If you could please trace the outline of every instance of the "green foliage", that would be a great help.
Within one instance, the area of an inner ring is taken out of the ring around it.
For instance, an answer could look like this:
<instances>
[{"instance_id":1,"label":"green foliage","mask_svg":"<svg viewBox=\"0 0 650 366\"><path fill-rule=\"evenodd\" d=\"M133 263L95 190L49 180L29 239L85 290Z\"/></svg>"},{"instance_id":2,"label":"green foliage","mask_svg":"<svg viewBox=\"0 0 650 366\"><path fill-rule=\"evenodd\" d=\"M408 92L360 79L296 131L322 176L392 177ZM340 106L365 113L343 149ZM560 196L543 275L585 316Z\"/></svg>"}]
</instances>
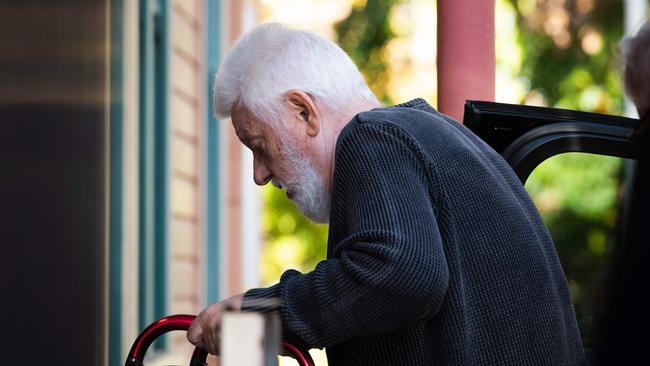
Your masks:
<instances>
[{"instance_id":1,"label":"green foliage","mask_svg":"<svg viewBox=\"0 0 650 366\"><path fill-rule=\"evenodd\" d=\"M510 0L517 12L518 33L519 43L525 52L521 73L530 81L530 89L541 93L545 98L548 105L577 110L593 111L603 113L620 113L622 109L622 90L619 71L618 43L622 36L623 1L562 1Z\"/></svg>"},{"instance_id":2,"label":"green foliage","mask_svg":"<svg viewBox=\"0 0 650 366\"><path fill-rule=\"evenodd\" d=\"M386 86L388 79L386 70L388 66L384 56L384 48L388 42L394 35L389 22L389 17L391 10L399 1L393 0L370 0L355 4L349 16L335 26L339 44L361 70L365 77L371 89L383 104L392 104L386 93Z\"/></svg>"},{"instance_id":3,"label":"green foliage","mask_svg":"<svg viewBox=\"0 0 650 366\"><path fill-rule=\"evenodd\" d=\"M598 329L594 328L595 321L602 313L606 302L603 284L606 282L612 251L616 243L616 230L617 210L620 193L619 188L622 160L617 158L579 153L567 153L549 159L541 164L531 175L526 184L526 188L532 197L552 235L566 275L568 279L582 336L588 344L596 339Z\"/></svg>"},{"instance_id":4,"label":"green foliage","mask_svg":"<svg viewBox=\"0 0 650 366\"><path fill-rule=\"evenodd\" d=\"M319 261L325 258L326 254L327 226L313 223L299 212L293 203L286 196L283 190L276 188L269 184L262 188L264 202L267 208L263 215L263 223L265 238L265 246L262 256L262 278L265 284L272 284L278 280L282 272L290 268L294 268L304 272L312 270Z\"/></svg>"}]
</instances>

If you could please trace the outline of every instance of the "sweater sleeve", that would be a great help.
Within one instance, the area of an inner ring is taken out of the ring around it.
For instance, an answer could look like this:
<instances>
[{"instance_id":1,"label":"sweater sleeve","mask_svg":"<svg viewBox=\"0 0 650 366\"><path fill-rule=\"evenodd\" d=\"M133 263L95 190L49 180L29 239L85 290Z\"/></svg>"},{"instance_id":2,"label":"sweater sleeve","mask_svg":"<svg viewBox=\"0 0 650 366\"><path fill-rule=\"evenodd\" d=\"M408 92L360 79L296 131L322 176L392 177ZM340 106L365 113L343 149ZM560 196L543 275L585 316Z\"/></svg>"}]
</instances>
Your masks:
<instances>
[{"instance_id":1,"label":"sweater sleeve","mask_svg":"<svg viewBox=\"0 0 650 366\"><path fill-rule=\"evenodd\" d=\"M272 305L281 311L284 338L309 347L326 347L353 338L409 327L422 320L434 316L442 304L448 285L448 271L436 218L427 169L413 142L398 128L377 123L368 124L354 123L339 140L336 156L330 224L328 259L321 261L312 272L305 274L292 270L285 272L278 284L268 288L250 290L245 294L244 310L269 310L268 301L274 298L281 299Z\"/></svg>"}]
</instances>

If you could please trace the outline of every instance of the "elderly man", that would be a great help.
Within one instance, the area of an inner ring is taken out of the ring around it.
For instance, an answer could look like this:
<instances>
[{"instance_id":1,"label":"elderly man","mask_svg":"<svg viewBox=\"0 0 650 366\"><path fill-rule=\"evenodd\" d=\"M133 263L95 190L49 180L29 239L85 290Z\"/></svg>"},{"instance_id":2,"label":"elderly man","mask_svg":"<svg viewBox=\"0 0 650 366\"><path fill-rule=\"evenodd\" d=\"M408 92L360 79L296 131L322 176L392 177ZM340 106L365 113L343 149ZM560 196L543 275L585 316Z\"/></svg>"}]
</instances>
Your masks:
<instances>
[{"instance_id":1,"label":"elderly man","mask_svg":"<svg viewBox=\"0 0 650 366\"><path fill-rule=\"evenodd\" d=\"M284 338L307 347L327 347L329 365L534 364L583 364L584 354L566 281L551 239L530 198L509 166L496 152L460 124L437 111L421 99L382 109L348 56L334 44L321 37L275 24L263 24L244 36L230 52L214 80L214 105L219 116L230 116L239 139L254 153L254 179L259 186L271 182L281 189L315 222L329 222L328 255L312 272L303 274L289 269L273 287L252 290L206 308L193 323L187 339L213 353L218 353L219 314L224 307L280 312Z\"/></svg>"}]
</instances>

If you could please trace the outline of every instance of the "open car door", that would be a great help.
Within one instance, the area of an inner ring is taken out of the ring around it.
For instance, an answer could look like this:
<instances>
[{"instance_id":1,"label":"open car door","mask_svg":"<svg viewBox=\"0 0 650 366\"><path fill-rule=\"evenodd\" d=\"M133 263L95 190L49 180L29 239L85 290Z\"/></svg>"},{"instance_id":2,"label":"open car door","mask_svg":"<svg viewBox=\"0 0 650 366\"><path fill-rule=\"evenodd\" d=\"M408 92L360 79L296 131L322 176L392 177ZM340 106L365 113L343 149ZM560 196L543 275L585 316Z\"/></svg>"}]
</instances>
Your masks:
<instances>
[{"instance_id":1,"label":"open car door","mask_svg":"<svg viewBox=\"0 0 650 366\"><path fill-rule=\"evenodd\" d=\"M633 133L640 120L623 117L542 107L516 105L477 101L466 101L464 117L464 124L502 155L513 168L523 184L536 166L552 156L567 152L583 152L638 160L640 151L639 146L632 141Z\"/></svg>"}]
</instances>

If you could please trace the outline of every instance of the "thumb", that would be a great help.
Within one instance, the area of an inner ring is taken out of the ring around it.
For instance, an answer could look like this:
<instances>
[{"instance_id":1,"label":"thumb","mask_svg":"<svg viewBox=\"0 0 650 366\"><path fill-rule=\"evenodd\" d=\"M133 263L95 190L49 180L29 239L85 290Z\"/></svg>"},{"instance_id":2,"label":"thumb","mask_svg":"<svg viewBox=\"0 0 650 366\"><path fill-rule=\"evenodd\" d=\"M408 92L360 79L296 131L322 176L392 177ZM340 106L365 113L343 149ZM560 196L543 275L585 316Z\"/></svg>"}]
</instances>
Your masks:
<instances>
[{"instance_id":1,"label":"thumb","mask_svg":"<svg viewBox=\"0 0 650 366\"><path fill-rule=\"evenodd\" d=\"M198 347L203 347L203 331L202 322L199 315L197 318L195 318L187 332L186 336L189 342Z\"/></svg>"}]
</instances>

